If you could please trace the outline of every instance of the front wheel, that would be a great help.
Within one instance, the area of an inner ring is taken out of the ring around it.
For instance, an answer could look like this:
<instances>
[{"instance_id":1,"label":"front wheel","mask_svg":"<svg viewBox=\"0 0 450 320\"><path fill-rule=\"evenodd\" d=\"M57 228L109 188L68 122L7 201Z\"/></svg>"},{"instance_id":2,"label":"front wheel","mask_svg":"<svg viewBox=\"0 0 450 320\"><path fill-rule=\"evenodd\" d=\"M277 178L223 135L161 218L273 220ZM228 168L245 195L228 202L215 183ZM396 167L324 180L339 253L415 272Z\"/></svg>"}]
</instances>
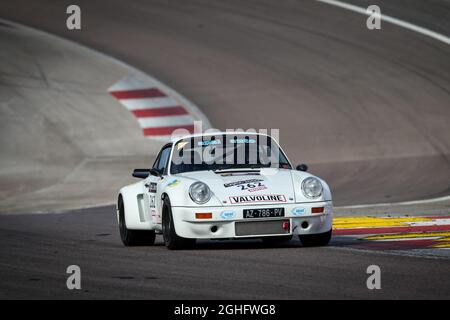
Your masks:
<instances>
[{"instance_id":1,"label":"front wheel","mask_svg":"<svg viewBox=\"0 0 450 320\"><path fill-rule=\"evenodd\" d=\"M302 243L305 247L312 247L325 246L330 242L332 234L332 230L329 231L324 233L319 234L303 235L299 235L299 238Z\"/></svg>"},{"instance_id":2,"label":"front wheel","mask_svg":"<svg viewBox=\"0 0 450 320\"><path fill-rule=\"evenodd\" d=\"M167 196L164 200L162 222L162 230L163 234L164 242L167 248L171 250L177 250L181 249L190 248L195 245L196 239L189 239L178 236L175 229L172 212L170 201Z\"/></svg>"},{"instance_id":3,"label":"front wheel","mask_svg":"<svg viewBox=\"0 0 450 320\"><path fill-rule=\"evenodd\" d=\"M118 203L119 209L119 229L122 242L126 246L142 246L147 245L149 246L154 245L156 235L154 230L132 230L128 229L126 225L125 214L124 206L122 197L120 198Z\"/></svg>"}]
</instances>

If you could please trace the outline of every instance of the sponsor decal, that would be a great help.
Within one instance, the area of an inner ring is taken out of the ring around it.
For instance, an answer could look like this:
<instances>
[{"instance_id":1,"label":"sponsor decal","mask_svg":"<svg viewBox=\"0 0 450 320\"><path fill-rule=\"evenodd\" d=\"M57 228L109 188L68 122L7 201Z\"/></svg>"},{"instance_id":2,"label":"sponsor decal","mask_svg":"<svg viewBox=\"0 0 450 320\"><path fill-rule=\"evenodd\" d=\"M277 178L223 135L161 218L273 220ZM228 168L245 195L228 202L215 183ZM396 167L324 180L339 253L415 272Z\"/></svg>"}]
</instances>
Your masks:
<instances>
[{"instance_id":1,"label":"sponsor decal","mask_svg":"<svg viewBox=\"0 0 450 320\"><path fill-rule=\"evenodd\" d=\"M152 195L149 198L149 204L150 208L155 208L156 204L156 196Z\"/></svg>"},{"instance_id":2,"label":"sponsor decal","mask_svg":"<svg viewBox=\"0 0 450 320\"><path fill-rule=\"evenodd\" d=\"M292 210L292 214L298 216L298 215L302 215L305 214L306 211L305 208L301 207L297 207L293 209Z\"/></svg>"},{"instance_id":3,"label":"sponsor decal","mask_svg":"<svg viewBox=\"0 0 450 320\"><path fill-rule=\"evenodd\" d=\"M224 184L224 187L228 188L229 187L237 186L247 184L261 182L265 180L259 179L248 179L250 180L245 180L233 182Z\"/></svg>"},{"instance_id":4,"label":"sponsor decal","mask_svg":"<svg viewBox=\"0 0 450 320\"><path fill-rule=\"evenodd\" d=\"M156 211L157 210L153 208L152 210L151 208L151 219L153 223L161 223L161 215Z\"/></svg>"},{"instance_id":5,"label":"sponsor decal","mask_svg":"<svg viewBox=\"0 0 450 320\"><path fill-rule=\"evenodd\" d=\"M255 139L241 138L239 139L230 139L229 142L235 144L251 144L256 143L256 141Z\"/></svg>"},{"instance_id":6,"label":"sponsor decal","mask_svg":"<svg viewBox=\"0 0 450 320\"><path fill-rule=\"evenodd\" d=\"M220 216L221 216L222 219L233 219L236 215L237 214L233 211L223 211Z\"/></svg>"},{"instance_id":7,"label":"sponsor decal","mask_svg":"<svg viewBox=\"0 0 450 320\"><path fill-rule=\"evenodd\" d=\"M148 187L148 191L151 193L156 193L157 191L157 183L151 182Z\"/></svg>"},{"instance_id":8,"label":"sponsor decal","mask_svg":"<svg viewBox=\"0 0 450 320\"><path fill-rule=\"evenodd\" d=\"M204 146L215 145L219 145L221 144L221 140L205 140L207 141L202 141L198 142L198 146Z\"/></svg>"},{"instance_id":9,"label":"sponsor decal","mask_svg":"<svg viewBox=\"0 0 450 320\"><path fill-rule=\"evenodd\" d=\"M181 181L177 179L175 179L171 181L167 184L167 187L174 187L178 185L178 183L179 185Z\"/></svg>"},{"instance_id":10,"label":"sponsor decal","mask_svg":"<svg viewBox=\"0 0 450 320\"><path fill-rule=\"evenodd\" d=\"M246 203L263 202L286 202L286 199L284 195L247 195L243 196L230 196L229 198L231 203L234 204Z\"/></svg>"}]
</instances>

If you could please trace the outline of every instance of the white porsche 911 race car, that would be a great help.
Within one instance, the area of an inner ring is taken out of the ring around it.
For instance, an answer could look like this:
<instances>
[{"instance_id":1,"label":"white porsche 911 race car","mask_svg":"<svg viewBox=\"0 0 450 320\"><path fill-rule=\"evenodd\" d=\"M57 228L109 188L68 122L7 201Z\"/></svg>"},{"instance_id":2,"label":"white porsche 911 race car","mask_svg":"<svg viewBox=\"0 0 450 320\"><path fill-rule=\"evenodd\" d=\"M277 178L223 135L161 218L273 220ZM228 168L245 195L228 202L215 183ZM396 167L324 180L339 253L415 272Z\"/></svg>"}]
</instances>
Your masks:
<instances>
[{"instance_id":1,"label":"white porsche 911 race car","mask_svg":"<svg viewBox=\"0 0 450 320\"><path fill-rule=\"evenodd\" d=\"M139 245L152 245L155 240L155 233L162 233L165 244L169 249L179 249L194 246L196 239L224 239L261 238L267 242L280 242L289 241L295 233L305 246L322 246L329 243L332 232L333 206L330 189L324 181L306 172L306 165L299 165L295 171L290 162L274 139L264 134L229 132L192 135L176 139L162 147L151 169L134 169L133 176L144 180L121 189L118 196L117 211L121 239L126 246Z\"/></svg>"}]
</instances>

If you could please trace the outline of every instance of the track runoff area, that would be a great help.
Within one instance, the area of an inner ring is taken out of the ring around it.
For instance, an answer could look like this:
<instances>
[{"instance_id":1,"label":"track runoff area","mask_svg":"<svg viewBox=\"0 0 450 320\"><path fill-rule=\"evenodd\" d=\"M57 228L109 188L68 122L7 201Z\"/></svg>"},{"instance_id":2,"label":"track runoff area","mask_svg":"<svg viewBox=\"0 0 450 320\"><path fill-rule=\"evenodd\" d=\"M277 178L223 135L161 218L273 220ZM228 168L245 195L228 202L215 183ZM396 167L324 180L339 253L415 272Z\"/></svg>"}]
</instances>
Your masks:
<instances>
[{"instance_id":1,"label":"track runoff area","mask_svg":"<svg viewBox=\"0 0 450 320\"><path fill-rule=\"evenodd\" d=\"M415 255L434 257L450 257L450 216L416 216L412 217L408 216L392 217L368 217L370 216L358 217L353 216L349 217L336 217L333 223L334 233L333 245L342 246L355 249L384 251L397 254Z\"/></svg>"}]
</instances>

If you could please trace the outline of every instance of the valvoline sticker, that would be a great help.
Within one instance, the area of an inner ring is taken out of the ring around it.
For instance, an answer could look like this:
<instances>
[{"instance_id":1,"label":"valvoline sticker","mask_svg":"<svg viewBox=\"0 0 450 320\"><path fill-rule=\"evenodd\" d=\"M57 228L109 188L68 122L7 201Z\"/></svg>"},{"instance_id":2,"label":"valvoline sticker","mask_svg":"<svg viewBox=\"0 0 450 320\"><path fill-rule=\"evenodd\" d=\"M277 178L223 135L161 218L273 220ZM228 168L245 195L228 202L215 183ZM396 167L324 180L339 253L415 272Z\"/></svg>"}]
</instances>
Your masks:
<instances>
[{"instance_id":1,"label":"valvoline sticker","mask_svg":"<svg viewBox=\"0 0 450 320\"><path fill-rule=\"evenodd\" d=\"M223 211L220 216L221 216L222 219L233 219L236 215L234 211Z\"/></svg>"},{"instance_id":2,"label":"valvoline sticker","mask_svg":"<svg viewBox=\"0 0 450 320\"><path fill-rule=\"evenodd\" d=\"M295 215L301 215L305 214L305 210L306 212L305 208L301 207L297 207L293 209L292 210L292 214Z\"/></svg>"}]
</instances>

